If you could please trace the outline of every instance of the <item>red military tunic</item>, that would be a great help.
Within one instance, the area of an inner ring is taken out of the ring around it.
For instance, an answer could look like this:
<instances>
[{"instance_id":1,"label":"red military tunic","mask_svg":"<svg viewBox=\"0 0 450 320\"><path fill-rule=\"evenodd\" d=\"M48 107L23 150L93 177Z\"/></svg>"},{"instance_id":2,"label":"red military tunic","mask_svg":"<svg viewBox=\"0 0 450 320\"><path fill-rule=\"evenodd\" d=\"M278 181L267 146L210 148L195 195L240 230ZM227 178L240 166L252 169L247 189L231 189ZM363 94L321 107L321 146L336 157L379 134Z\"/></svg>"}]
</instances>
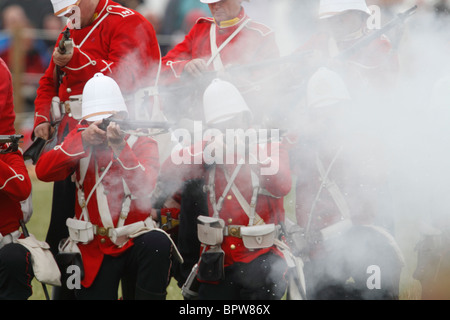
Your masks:
<instances>
[{"instance_id":1,"label":"red military tunic","mask_svg":"<svg viewBox=\"0 0 450 320\"><path fill-rule=\"evenodd\" d=\"M276 42L275 35L271 29L260 23L250 20L245 26L224 48L220 53L221 59L225 68L229 66L244 65L256 62L279 57L280 53ZM213 18L200 18L193 27L182 42L177 45L163 57L162 61L165 68L164 73L169 79L174 77L179 78L186 64L191 60L201 58L207 62L211 57L212 53L211 49L210 36L211 25L215 23ZM245 13L243 8L235 20L236 22L223 27L217 26L216 31L216 42L218 49L223 44L232 33L250 18ZM214 70L213 62L209 66L209 70Z\"/></svg>"},{"instance_id":2,"label":"red military tunic","mask_svg":"<svg viewBox=\"0 0 450 320\"><path fill-rule=\"evenodd\" d=\"M13 94L12 79L11 74L7 66L4 61L0 57L0 112L1 116L0 121L0 134L14 134L15 130L14 126L15 116L13 100Z\"/></svg>"},{"instance_id":3,"label":"red military tunic","mask_svg":"<svg viewBox=\"0 0 450 320\"><path fill-rule=\"evenodd\" d=\"M124 198L124 191L123 178L133 197L130 210L125 225L144 220L149 217L151 207L149 197L155 185L159 169L159 159L157 145L155 141L149 138L141 137L134 144L132 148L127 144L118 158L114 157L111 148L104 146L98 146L93 149L83 186L86 199L96 183L95 172L95 158L98 162L99 177L112 160L112 165L102 181L114 226L116 226L122 209L122 202ZM75 171L78 181L80 177L80 160L89 156L89 149L84 149L80 132L76 130L71 131L62 144L41 156L36 165L36 173L39 179L45 181L56 181L65 179ZM118 256L133 245L133 240L129 241L122 247L115 246L107 236L95 235L94 240L87 244L79 244L85 270L85 276L82 282L83 287L89 287L95 279L102 262L104 255ZM92 224L102 227L102 225L95 191L87 206L89 217ZM75 210L78 219L81 214L81 207L77 200Z\"/></svg>"},{"instance_id":4,"label":"red military tunic","mask_svg":"<svg viewBox=\"0 0 450 320\"><path fill-rule=\"evenodd\" d=\"M346 231L349 225L366 225L390 223L390 198L387 178L388 168L382 146L376 138L358 131L353 132L349 130L345 134L337 132L326 134L321 138L299 139L291 151L293 159L292 171L296 177L296 217L298 225L308 231L307 236L320 241L314 243L314 249L321 248L321 243L319 233L328 227L337 227L339 223L345 221L338 230L328 234L332 238ZM312 250L310 254L314 255L322 251ZM339 191L335 191L335 185Z\"/></svg>"},{"instance_id":5,"label":"red military tunic","mask_svg":"<svg viewBox=\"0 0 450 320\"><path fill-rule=\"evenodd\" d=\"M85 84L95 74L100 72L115 79L119 85L124 95L131 94L141 88L154 85L160 57L159 47L154 29L150 23L140 14L130 9L125 8L110 0L100 0L96 10L95 20L88 26L81 29L70 30L71 36L74 42L74 54L72 60L60 70L65 73L58 93L56 93L55 64L51 62L40 82L35 103L35 127L39 124L50 120L50 109L52 98L57 94L62 102L68 101L70 96L81 95ZM69 132L79 122L65 115L60 127L58 136L61 137L65 127L69 124ZM56 44L57 46L63 35L60 35Z\"/></svg>"},{"instance_id":6,"label":"red military tunic","mask_svg":"<svg viewBox=\"0 0 450 320\"><path fill-rule=\"evenodd\" d=\"M269 165L260 163L252 165L246 164L241 168L235 180L235 185L249 204L253 195L250 168L259 175L261 188L266 189L272 196L259 194L256 206L256 213L267 223L277 224L285 219L283 197L287 195L291 188L291 175L287 150L282 146L273 144L267 154L272 159L270 165L279 170L272 175L260 175L261 169ZM170 183L181 186L183 181L201 178L205 180L205 185L209 184L209 171L204 159L204 153L197 150L202 151L207 143L203 143L185 148L175 153L165 161L161 169L162 181L169 179ZM263 254L271 251L280 253L275 247L260 249L250 250L245 247L241 238L230 236L224 236L222 247L225 253L224 265L228 266L238 262L248 263ZM230 190L225 199L222 208L219 213L219 217L225 221L225 226L232 225L248 226L249 218L232 191ZM218 165L216 169L214 183L215 187L216 201L222 196L227 183L222 167ZM230 176L231 176L237 164L225 164L224 166ZM209 197L208 206L209 215L213 217L214 211ZM184 159L181 164L178 159Z\"/></svg>"},{"instance_id":7,"label":"red military tunic","mask_svg":"<svg viewBox=\"0 0 450 320\"><path fill-rule=\"evenodd\" d=\"M31 183L26 166L25 166L22 154L20 151L4 154L0 154L0 229L0 233L4 236L19 229L20 226L19 221L24 218L21 208L20 201L27 199L31 191ZM0 148L5 148L5 145Z\"/></svg>"}]
</instances>

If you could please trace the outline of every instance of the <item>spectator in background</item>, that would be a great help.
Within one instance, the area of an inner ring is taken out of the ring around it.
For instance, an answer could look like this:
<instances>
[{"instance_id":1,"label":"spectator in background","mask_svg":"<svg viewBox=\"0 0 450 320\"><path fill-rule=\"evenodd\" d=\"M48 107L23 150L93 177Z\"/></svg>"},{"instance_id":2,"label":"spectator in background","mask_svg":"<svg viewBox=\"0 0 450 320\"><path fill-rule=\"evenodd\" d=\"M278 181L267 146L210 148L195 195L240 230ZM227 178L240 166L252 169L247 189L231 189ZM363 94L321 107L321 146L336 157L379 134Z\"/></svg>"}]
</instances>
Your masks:
<instances>
[{"instance_id":1,"label":"spectator in background","mask_svg":"<svg viewBox=\"0 0 450 320\"><path fill-rule=\"evenodd\" d=\"M52 15L53 13L52 7L48 0L2 0L0 3L0 12L1 12L8 7L13 5L17 5L21 7L24 11L33 26L39 29L42 29L44 25L44 20L47 15Z\"/></svg>"},{"instance_id":2,"label":"spectator in background","mask_svg":"<svg viewBox=\"0 0 450 320\"><path fill-rule=\"evenodd\" d=\"M26 59L25 72L32 73L44 73L46 66L49 62L51 57L51 51L49 52L44 42L34 37L26 37L22 43L23 48L26 52ZM30 30L34 27L21 6L17 5L12 5L3 10L2 17L5 31L12 32L16 29L25 29ZM10 36L4 39L4 43L0 56L10 67L12 62L11 53L12 55L12 42Z\"/></svg>"},{"instance_id":3,"label":"spectator in background","mask_svg":"<svg viewBox=\"0 0 450 320\"><path fill-rule=\"evenodd\" d=\"M209 12L208 6L204 3L202 3L197 0L169 0L166 8L163 21L162 21L160 33L163 35L172 35L183 34L183 36L188 33L188 32L193 25L187 26L185 22L187 15L197 9L201 10L203 12L203 16L207 16ZM161 45L162 55L164 55L177 43L171 43L169 44Z\"/></svg>"},{"instance_id":4,"label":"spectator in background","mask_svg":"<svg viewBox=\"0 0 450 320\"><path fill-rule=\"evenodd\" d=\"M22 30L22 38L20 42L20 48L23 52L25 61L21 69L26 75L23 79L23 84L22 88L17 88L24 97L25 103L24 109L28 111L33 111L33 102L36 96L36 92L38 77L43 74L51 58L53 42L52 47L42 39L40 39L34 31L36 27L32 23L22 6L13 4L7 7L1 12L1 19L5 32L0 34L0 56L12 71L14 67L14 45L13 32L18 29Z\"/></svg>"}]
</instances>

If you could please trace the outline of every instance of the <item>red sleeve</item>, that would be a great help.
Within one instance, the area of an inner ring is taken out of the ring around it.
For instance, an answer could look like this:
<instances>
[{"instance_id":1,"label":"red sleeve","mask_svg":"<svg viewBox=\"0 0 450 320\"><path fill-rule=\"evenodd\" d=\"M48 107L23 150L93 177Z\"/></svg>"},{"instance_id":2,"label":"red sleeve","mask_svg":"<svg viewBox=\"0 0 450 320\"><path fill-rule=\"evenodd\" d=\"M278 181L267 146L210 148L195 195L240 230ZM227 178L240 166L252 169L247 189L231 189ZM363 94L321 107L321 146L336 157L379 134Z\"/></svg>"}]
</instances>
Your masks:
<instances>
[{"instance_id":1,"label":"red sleeve","mask_svg":"<svg viewBox=\"0 0 450 320\"><path fill-rule=\"evenodd\" d=\"M174 77L179 78L183 71L185 66L189 61L193 59L192 53L193 45L193 40L196 33L195 25L185 37L183 41L179 43L162 58L162 73L165 79L169 79ZM204 40L207 41L207 39Z\"/></svg>"},{"instance_id":2,"label":"red sleeve","mask_svg":"<svg viewBox=\"0 0 450 320\"><path fill-rule=\"evenodd\" d=\"M0 156L0 192L5 193L12 199L16 201L21 201L26 199L30 195L31 189L31 182L28 173L27 169L24 162L23 157L20 151L1 155Z\"/></svg>"},{"instance_id":3,"label":"red sleeve","mask_svg":"<svg viewBox=\"0 0 450 320\"><path fill-rule=\"evenodd\" d=\"M66 178L76 170L79 160L89 155L88 151L85 151L82 142L81 133L76 129L70 132L62 144L57 146L53 149L43 154L36 163L35 170L37 176L39 180L47 182L58 181L64 180Z\"/></svg>"},{"instance_id":4,"label":"red sleeve","mask_svg":"<svg viewBox=\"0 0 450 320\"><path fill-rule=\"evenodd\" d=\"M0 121L0 134L14 134L15 130L14 126L15 116L13 100L13 94L12 79L11 74L4 61L0 57L0 112L1 116Z\"/></svg>"}]
</instances>

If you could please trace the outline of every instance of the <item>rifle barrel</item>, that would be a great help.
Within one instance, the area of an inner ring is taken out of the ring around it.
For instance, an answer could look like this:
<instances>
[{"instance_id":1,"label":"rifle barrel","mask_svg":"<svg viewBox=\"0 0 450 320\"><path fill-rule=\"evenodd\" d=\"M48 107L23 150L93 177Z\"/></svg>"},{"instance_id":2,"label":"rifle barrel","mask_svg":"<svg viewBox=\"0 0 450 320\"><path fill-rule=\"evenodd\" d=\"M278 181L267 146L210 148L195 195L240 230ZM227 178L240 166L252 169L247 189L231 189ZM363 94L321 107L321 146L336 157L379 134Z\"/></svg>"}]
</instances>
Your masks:
<instances>
[{"instance_id":1,"label":"rifle barrel","mask_svg":"<svg viewBox=\"0 0 450 320\"><path fill-rule=\"evenodd\" d=\"M15 134L11 135L0 135L0 144L9 143L19 143L19 142L24 136L22 135Z\"/></svg>"},{"instance_id":2,"label":"rifle barrel","mask_svg":"<svg viewBox=\"0 0 450 320\"><path fill-rule=\"evenodd\" d=\"M169 130L170 128L170 124L166 122L150 121L142 121L126 120L114 119L106 118L108 119L103 119L102 124L98 127L106 131L106 129L110 123L110 122L114 122L119 125L122 130L126 130L149 129L164 129Z\"/></svg>"},{"instance_id":3,"label":"rifle barrel","mask_svg":"<svg viewBox=\"0 0 450 320\"><path fill-rule=\"evenodd\" d=\"M366 36L357 42L349 48L339 54L336 58L339 59L346 59L350 57L363 47L370 44L370 43L384 34L393 28L398 24L403 22L409 17L413 15L416 11L419 6L416 5L402 13L399 13L396 18L387 23L387 24L378 30L370 33Z\"/></svg>"}]
</instances>

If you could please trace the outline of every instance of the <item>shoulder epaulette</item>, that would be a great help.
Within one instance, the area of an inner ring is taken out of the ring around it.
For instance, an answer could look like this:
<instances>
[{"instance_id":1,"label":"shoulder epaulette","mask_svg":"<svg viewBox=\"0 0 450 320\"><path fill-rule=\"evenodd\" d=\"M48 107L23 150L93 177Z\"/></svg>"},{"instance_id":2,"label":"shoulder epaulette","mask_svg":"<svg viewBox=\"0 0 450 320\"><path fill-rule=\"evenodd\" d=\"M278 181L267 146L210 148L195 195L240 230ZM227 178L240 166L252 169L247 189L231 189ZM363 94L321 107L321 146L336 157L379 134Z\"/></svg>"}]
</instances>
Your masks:
<instances>
[{"instance_id":1,"label":"shoulder epaulette","mask_svg":"<svg viewBox=\"0 0 450 320\"><path fill-rule=\"evenodd\" d=\"M106 8L106 9L108 13L119 15L123 17L124 18L135 14L136 13L132 10L119 5L111 5Z\"/></svg>"},{"instance_id":2,"label":"shoulder epaulette","mask_svg":"<svg viewBox=\"0 0 450 320\"><path fill-rule=\"evenodd\" d=\"M265 36L269 34L273 33L273 31L271 28L264 24L251 20L247 25L246 28L254 30L258 32L262 35Z\"/></svg>"},{"instance_id":3,"label":"shoulder epaulette","mask_svg":"<svg viewBox=\"0 0 450 320\"><path fill-rule=\"evenodd\" d=\"M201 17L197 19L196 24L201 23L213 23L214 21L215 20L211 17Z\"/></svg>"}]
</instances>

